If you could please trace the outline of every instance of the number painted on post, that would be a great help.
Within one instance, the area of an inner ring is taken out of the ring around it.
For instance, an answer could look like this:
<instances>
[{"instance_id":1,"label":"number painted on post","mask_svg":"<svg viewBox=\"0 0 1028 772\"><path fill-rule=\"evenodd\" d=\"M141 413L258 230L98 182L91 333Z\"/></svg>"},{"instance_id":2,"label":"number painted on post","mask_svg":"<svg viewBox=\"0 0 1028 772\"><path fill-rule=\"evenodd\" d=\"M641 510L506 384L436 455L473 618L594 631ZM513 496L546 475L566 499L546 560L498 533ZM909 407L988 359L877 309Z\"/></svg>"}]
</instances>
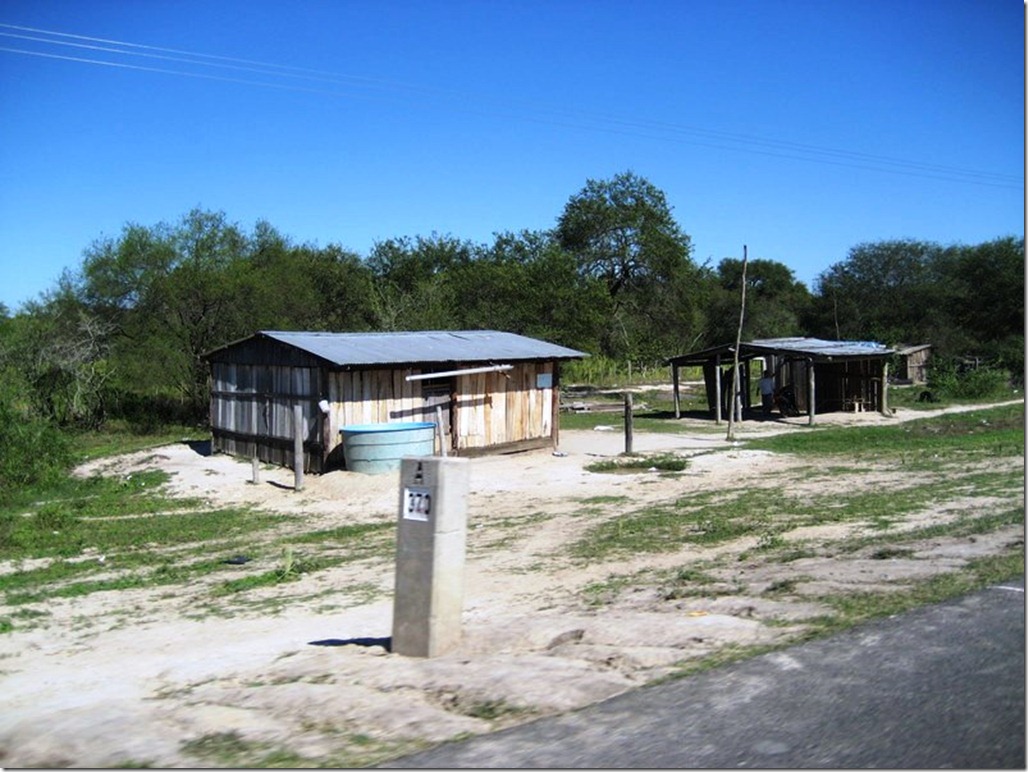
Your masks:
<instances>
[{"instance_id":1,"label":"number painted on post","mask_svg":"<svg viewBox=\"0 0 1028 772\"><path fill-rule=\"evenodd\" d=\"M428 521L431 514L431 507L432 503L430 490L426 488L405 488L405 499L403 515L404 519L423 521Z\"/></svg>"}]
</instances>

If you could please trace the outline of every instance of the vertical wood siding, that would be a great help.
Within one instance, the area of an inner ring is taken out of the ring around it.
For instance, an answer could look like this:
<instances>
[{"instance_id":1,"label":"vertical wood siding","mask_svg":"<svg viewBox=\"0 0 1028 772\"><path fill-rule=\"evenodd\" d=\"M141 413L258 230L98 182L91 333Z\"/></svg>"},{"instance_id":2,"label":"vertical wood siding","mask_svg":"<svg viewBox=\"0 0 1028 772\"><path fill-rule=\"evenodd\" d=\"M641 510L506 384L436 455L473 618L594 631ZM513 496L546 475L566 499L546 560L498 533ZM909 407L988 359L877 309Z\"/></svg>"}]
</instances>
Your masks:
<instances>
[{"instance_id":1,"label":"vertical wood siding","mask_svg":"<svg viewBox=\"0 0 1028 772\"><path fill-rule=\"evenodd\" d=\"M245 457L257 456L268 463L292 466L293 404L302 404L305 424L305 468L319 472L342 464L341 429L349 425L418 421L437 422L436 405L442 405L444 425L451 427L446 445L457 450L485 450L492 446L552 438L555 431L554 399L555 362L518 363L510 371L471 374L433 381L433 388L424 394L422 381L406 381L407 374L421 374L417 368L333 371L312 367L212 362L212 395L211 418L216 450ZM329 401L329 413L323 417L317 403L324 397ZM445 382L452 383L453 401L446 394ZM539 386L539 375L548 376L550 385Z\"/></svg>"},{"instance_id":2,"label":"vertical wood siding","mask_svg":"<svg viewBox=\"0 0 1028 772\"><path fill-rule=\"evenodd\" d=\"M317 404L320 399L321 372L315 368L271 365L213 362L212 367L212 399L211 418L215 450L242 456L258 456L262 461L289 466L293 464L293 406L299 402L303 410L305 453L305 468L319 471L321 455L320 412Z\"/></svg>"},{"instance_id":3,"label":"vertical wood siding","mask_svg":"<svg viewBox=\"0 0 1028 772\"><path fill-rule=\"evenodd\" d=\"M537 379L540 374L554 375L554 364L550 362L520 363L505 373L484 373L458 377L458 396L455 408L458 431L457 450L486 448L492 446L551 437L553 430L553 386L538 388Z\"/></svg>"}]
</instances>

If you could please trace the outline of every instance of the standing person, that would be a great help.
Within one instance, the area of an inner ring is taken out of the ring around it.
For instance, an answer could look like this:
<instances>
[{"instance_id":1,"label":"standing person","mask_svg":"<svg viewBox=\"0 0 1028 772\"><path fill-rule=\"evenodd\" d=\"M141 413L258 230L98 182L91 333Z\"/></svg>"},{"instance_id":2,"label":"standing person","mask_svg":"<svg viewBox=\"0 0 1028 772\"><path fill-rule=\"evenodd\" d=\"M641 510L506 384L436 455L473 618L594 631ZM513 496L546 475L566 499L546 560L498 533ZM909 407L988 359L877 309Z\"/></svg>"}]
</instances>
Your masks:
<instances>
[{"instance_id":1,"label":"standing person","mask_svg":"<svg viewBox=\"0 0 1028 772\"><path fill-rule=\"evenodd\" d=\"M773 398L775 387L775 381L774 376L771 370L765 370L763 376L759 381L759 385L764 415L771 415L773 404Z\"/></svg>"}]
</instances>

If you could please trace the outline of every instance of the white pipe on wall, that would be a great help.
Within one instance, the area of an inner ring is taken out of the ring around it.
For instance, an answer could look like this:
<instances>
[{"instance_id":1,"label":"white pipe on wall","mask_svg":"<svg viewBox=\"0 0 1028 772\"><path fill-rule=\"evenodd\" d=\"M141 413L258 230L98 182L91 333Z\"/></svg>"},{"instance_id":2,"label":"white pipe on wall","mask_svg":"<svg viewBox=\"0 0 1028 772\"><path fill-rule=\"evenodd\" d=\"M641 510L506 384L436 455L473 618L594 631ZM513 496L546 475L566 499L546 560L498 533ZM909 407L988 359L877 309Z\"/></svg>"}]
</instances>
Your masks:
<instances>
[{"instance_id":1,"label":"white pipe on wall","mask_svg":"<svg viewBox=\"0 0 1028 772\"><path fill-rule=\"evenodd\" d=\"M440 372L433 372L406 376L405 381L411 381L438 378L460 375L467 375L491 372L502 372L512 369L513 365L507 364L501 365L485 366L481 367Z\"/></svg>"}]
</instances>

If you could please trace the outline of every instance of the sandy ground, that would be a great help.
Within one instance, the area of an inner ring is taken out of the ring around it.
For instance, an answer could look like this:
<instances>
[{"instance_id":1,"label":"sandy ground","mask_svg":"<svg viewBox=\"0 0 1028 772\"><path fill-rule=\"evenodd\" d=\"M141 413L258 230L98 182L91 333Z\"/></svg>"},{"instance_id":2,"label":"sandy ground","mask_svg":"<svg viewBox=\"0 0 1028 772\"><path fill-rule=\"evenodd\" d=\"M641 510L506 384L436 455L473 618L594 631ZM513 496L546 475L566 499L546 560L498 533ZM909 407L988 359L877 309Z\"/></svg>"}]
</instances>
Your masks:
<instances>
[{"instance_id":1,"label":"sandy ground","mask_svg":"<svg viewBox=\"0 0 1028 772\"><path fill-rule=\"evenodd\" d=\"M590 584L648 569L676 569L754 549L754 539L594 564L572 561L565 548L594 522L583 509L616 511L721 488L772 487L793 469L804 471L792 484L889 486L889 472L841 479L837 470L818 474L809 462L738 448L707 423L688 435L635 434L635 452L671 451L693 457L685 473L591 474L583 466L625 449L620 431L563 431L559 452L539 451L471 459L463 640L455 651L430 659L404 657L386 650L392 623L393 557L382 555L306 575L299 581L247 593L245 603L211 605L208 586L113 591L49 602L37 625L0 636L0 765L7 767L358 765L463 734L478 733L600 701L669 673L675 664L728 646L777 642L802 630L803 621L820 613L813 596L826 592L888 587L894 582L954 569L975 556L1002 551L1023 538L1023 526L963 540L942 538L912 545L912 554L883 561L858 553L767 564L727 560L723 578L745 589L732 595L667 598L652 584L640 584L599 603L585 590ZM170 471L175 495L202 496L214 506L243 503L278 513L303 513L305 528L396 520L398 476L342 473L307 477L304 491L294 492L289 470L262 468L260 485L252 485L250 465L225 456L204 456L185 443L93 463L80 473L124 474L153 466ZM824 545L861 531L859 523L798 529L785 536L791 541ZM823 415L819 421L873 424L922 417L925 412L902 411L890 419L874 414ZM798 429L807 419L742 423L737 438ZM788 577L805 576L804 591L784 598L764 590ZM936 511L908 519L903 528L953 514ZM967 506L987 508L990 500L975 498Z\"/></svg>"}]
</instances>

